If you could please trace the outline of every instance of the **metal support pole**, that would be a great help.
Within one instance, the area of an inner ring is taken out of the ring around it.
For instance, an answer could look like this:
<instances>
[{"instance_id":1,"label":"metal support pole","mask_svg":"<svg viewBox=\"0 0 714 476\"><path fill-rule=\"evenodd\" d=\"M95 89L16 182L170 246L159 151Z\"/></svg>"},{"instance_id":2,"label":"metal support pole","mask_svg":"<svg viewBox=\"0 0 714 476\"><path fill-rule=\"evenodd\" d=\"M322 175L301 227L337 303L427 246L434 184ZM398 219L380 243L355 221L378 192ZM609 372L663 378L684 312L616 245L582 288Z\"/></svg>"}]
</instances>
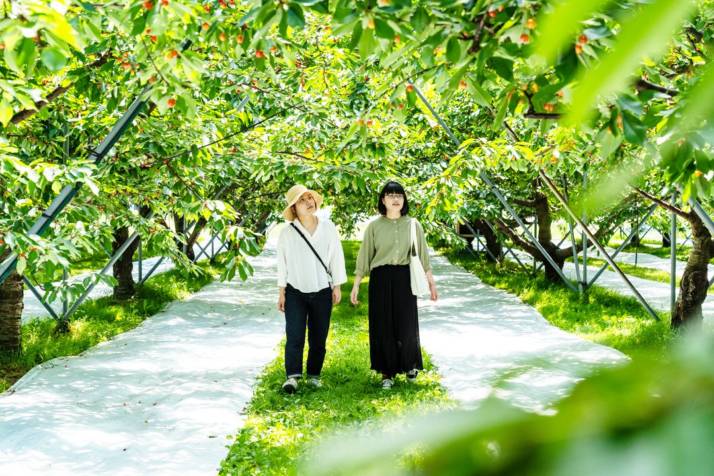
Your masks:
<instances>
[{"instance_id":1,"label":"metal support pole","mask_svg":"<svg viewBox=\"0 0 714 476\"><path fill-rule=\"evenodd\" d=\"M588 242L586 234L584 229L581 234L581 241L583 245L583 264L582 283L588 283L588 255L587 251L588 247ZM583 164L583 169L582 184L583 192L585 192L587 188L587 164ZM587 215L584 207L583 206L582 219L582 223L585 224L587 223Z\"/></svg>"},{"instance_id":2,"label":"metal support pole","mask_svg":"<svg viewBox=\"0 0 714 476\"><path fill-rule=\"evenodd\" d=\"M62 299L62 312L63 316L65 316L67 312L68 302L67 303L66 293L63 292ZM66 269L64 269L63 272L63 281L62 283L63 289L66 287L68 274L67 273Z\"/></svg>"},{"instance_id":3,"label":"metal support pole","mask_svg":"<svg viewBox=\"0 0 714 476\"><path fill-rule=\"evenodd\" d=\"M614 269L633 292L646 310L655 320L659 321L659 318L655 312L625 274L621 270L586 226L577 216L568 205L556 187L542 169L538 172L540 176L566 210L581 228L585 234L598 248L607 262Z\"/></svg>"},{"instance_id":4,"label":"metal support pole","mask_svg":"<svg viewBox=\"0 0 714 476\"><path fill-rule=\"evenodd\" d=\"M623 241L613 253L610 258L614 259L630 242L637 232L637 228L633 228ZM600 276L607 268L609 264L605 264L598 270L591 280L587 285L589 287L593 285ZM649 218L654 211L656 210L658 206L657 204L653 204L648 210L645 216Z\"/></svg>"},{"instance_id":5,"label":"metal support pole","mask_svg":"<svg viewBox=\"0 0 714 476\"><path fill-rule=\"evenodd\" d=\"M483 182L487 184L490 190L497 198L522 229L528 238L539 251L565 283L570 289L577 292L577 289L563 273L561 269L533 235L526 226L510 205L504 196L493 183L488 175L482 171L479 176ZM456 137L437 112L433 108L417 87L411 83L419 98L429 110L437 120L440 125L457 147L460 147L460 142Z\"/></svg>"},{"instance_id":6,"label":"metal support pole","mask_svg":"<svg viewBox=\"0 0 714 476\"><path fill-rule=\"evenodd\" d=\"M574 227L572 221L568 221L569 232L571 239L572 256L573 256L576 274L576 279L579 284L579 289L582 294L586 283L581 278L580 268L580 264L577 251L577 248L574 237Z\"/></svg>"},{"instance_id":7,"label":"metal support pole","mask_svg":"<svg viewBox=\"0 0 714 476\"><path fill-rule=\"evenodd\" d=\"M677 222L676 213L671 212L670 243L670 259L671 267L670 274L671 272L670 281L670 294L671 312L674 312L676 301L676 282L677 278L676 273L677 269L676 254L676 230ZM672 193L671 202L673 207L676 205L676 191Z\"/></svg>"},{"instance_id":8,"label":"metal support pole","mask_svg":"<svg viewBox=\"0 0 714 476\"><path fill-rule=\"evenodd\" d=\"M556 248L560 248L564 242L567 238L567 236L564 237L557 243ZM540 271L543 267L544 265L542 262L537 265L536 271Z\"/></svg>"},{"instance_id":9,"label":"metal support pole","mask_svg":"<svg viewBox=\"0 0 714 476\"><path fill-rule=\"evenodd\" d=\"M570 237L572 253L578 285L579 292L582 294L585 290L586 284L581 278L580 269L580 265L574 236L574 228L572 220L567 220L568 227L569 231L568 236ZM561 180L564 192L565 199L569 202L569 196L566 177L561 175ZM560 248L560 246L564 240L561 240L557 247ZM588 244L583 242L583 248Z\"/></svg>"},{"instance_id":10,"label":"metal support pole","mask_svg":"<svg viewBox=\"0 0 714 476\"><path fill-rule=\"evenodd\" d=\"M214 235L211 235L210 239L210 243L207 243L203 248L200 244L196 244L200 251L199 252L195 257L193 261L195 263L199 260L202 255L204 255L208 258L211 258L210 257L207 252L207 251L209 247L212 243L215 237Z\"/></svg>"},{"instance_id":11,"label":"metal support pole","mask_svg":"<svg viewBox=\"0 0 714 476\"><path fill-rule=\"evenodd\" d=\"M498 262L498 260L492 253L488 248L487 246L484 246L484 249L487 253L494 261ZM472 232L470 233L474 234L478 232L474 230L468 222L464 224L466 225L466 227Z\"/></svg>"},{"instance_id":12,"label":"metal support pole","mask_svg":"<svg viewBox=\"0 0 714 476\"><path fill-rule=\"evenodd\" d=\"M155 271L162 262L163 262L165 258L163 255L153 266L149 271L143 278L139 283L140 284L144 284Z\"/></svg>"},{"instance_id":13,"label":"metal support pole","mask_svg":"<svg viewBox=\"0 0 714 476\"><path fill-rule=\"evenodd\" d=\"M140 283L144 280L142 278L143 270L143 251L142 253L143 244L142 246L143 241L140 236L139 238L138 249L138 280Z\"/></svg>"},{"instance_id":14,"label":"metal support pole","mask_svg":"<svg viewBox=\"0 0 714 476\"><path fill-rule=\"evenodd\" d=\"M43 296L39 293L35 287L29 280L25 275L22 275L23 280L33 294L38 300L42 305L55 320L59 320L58 316L54 310L45 300Z\"/></svg>"},{"instance_id":15,"label":"metal support pole","mask_svg":"<svg viewBox=\"0 0 714 476\"><path fill-rule=\"evenodd\" d=\"M113 266L123 255L129 247L139 236L139 232L134 232L120 247L105 266L98 274L102 275L107 273ZM79 298L74 303L67 312L64 313L63 318L65 320L69 318L89 295L98 282L98 279L96 279Z\"/></svg>"}]
</instances>

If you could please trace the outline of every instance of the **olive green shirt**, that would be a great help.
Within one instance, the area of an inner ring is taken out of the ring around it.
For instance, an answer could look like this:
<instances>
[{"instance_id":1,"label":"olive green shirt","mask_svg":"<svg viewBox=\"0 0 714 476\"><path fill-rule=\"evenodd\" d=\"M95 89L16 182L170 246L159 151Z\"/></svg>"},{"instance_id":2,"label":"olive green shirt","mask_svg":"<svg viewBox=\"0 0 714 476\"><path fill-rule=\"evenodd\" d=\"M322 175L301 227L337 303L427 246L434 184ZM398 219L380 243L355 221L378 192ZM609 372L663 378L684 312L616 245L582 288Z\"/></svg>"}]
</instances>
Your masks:
<instances>
[{"instance_id":1,"label":"olive green shirt","mask_svg":"<svg viewBox=\"0 0 714 476\"><path fill-rule=\"evenodd\" d=\"M410 237L410 229L412 217L407 215L396 219L392 219L382 216L372 221L366 228L357 259L355 275L366 276L374 268L385 265L409 265ZM430 271L431 269L425 236L421 225L417 220L416 231L419 257L425 271Z\"/></svg>"}]
</instances>

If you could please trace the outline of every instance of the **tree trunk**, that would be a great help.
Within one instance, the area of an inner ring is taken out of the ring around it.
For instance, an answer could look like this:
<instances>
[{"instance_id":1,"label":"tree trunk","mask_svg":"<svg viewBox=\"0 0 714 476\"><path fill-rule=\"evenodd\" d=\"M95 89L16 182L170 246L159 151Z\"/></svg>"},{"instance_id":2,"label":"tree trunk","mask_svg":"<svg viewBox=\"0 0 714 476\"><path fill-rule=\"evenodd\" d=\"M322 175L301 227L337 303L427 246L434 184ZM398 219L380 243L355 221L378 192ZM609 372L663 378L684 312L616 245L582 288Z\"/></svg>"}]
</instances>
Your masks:
<instances>
[{"instance_id":1,"label":"tree trunk","mask_svg":"<svg viewBox=\"0 0 714 476\"><path fill-rule=\"evenodd\" d=\"M639 228L633 235L631 240L630 241L630 245L633 246L640 246L641 244L641 239L639 233ZM633 227L637 227L639 226L639 222L637 221L632 224Z\"/></svg>"},{"instance_id":2,"label":"tree trunk","mask_svg":"<svg viewBox=\"0 0 714 476\"><path fill-rule=\"evenodd\" d=\"M702 304L707 296L708 284L708 266L712 253L712 237L701 220L694 212L690 212L688 220L691 226L693 246L688 259L680 284L680 291L671 318L671 326L676 329L686 325L700 325L703 319L702 310Z\"/></svg>"},{"instance_id":3,"label":"tree trunk","mask_svg":"<svg viewBox=\"0 0 714 476\"><path fill-rule=\"evenodd\" d=\"M138 247L139 241L138 239L131 244L117 262L113 265L113 274L118 283L114 288L113 293L113 297L118 300L125 300L134 296L135 292L135 284L132 273L133 269L133 254ZM116 229L113 235L113 254L119 249L129 237L129 231L128 227L121 227Z\"/></svg>"},{"instance_id":4,"label":"tree trunk","mask_svg":"<svg viewBox=\"0 0 714 476\"><path fill-rule=\"evenodd\" d=\"M23 300L24 296L24 290L22 278L18 273L12 272L8 278L0 285L0 353L10 352L17 353L21 352L21 318L24 306ZM0 257L0 261L6 257L7 253Z\"/></svg>"},{"instance_id":5,"label":"tree trunk","mask_svg":"<svg viewBox=\"0 0 714 476\"><path fill-rule=\"evenodd\" d=\"M549 207L547 196L541 193L537 193L535 200L535 210L537 219L538 233L537 239L541 245L550 256L562 272L565 258L559 256L558 249L552 240L552 218ZM561 280L558 270L554 269L541 253L536 258L544 264L545 276L548 281L555 282L560 282Z\"/></svg>"},{"instance_id":6,"label":"tree trunk","mask_svg":"<svg viewBox=\"0 0 714 476\"><path fill-rule=\"evenodd\" d=\"M660 232L662 236L662 246L663 248L667 248L671 247L671 238L669 232Z\"/></svg>"},{"instance_id":7,"label":"tree trunk","mask_svg":"<svg viewBox=\"0 0 714 476\"><path fill-rule=\"evenodd\" d=\"M176 245L180 252L184 253L188 258L189 260L193 261L195 257L195 254L193 250L193 246L185 245L181 240L175 239ZM185 237L186 229L185 222L185 218L174 213L174 220L176 232L177 235L181 235Z\"/></svg>"},{"instance_id":8,"label":"tree trunk","mask_svg":"<svg viewBox=\"0 0 714 476\"><path fill-rule=\"evenodd\" d=\"M472 227L480 233L486 240L486 246L490 254L488 252L486 255L487 260L492 261L496 258L496 261L502 261L504 254L502 245L493 229L483 220L477 220L472 223Z\"/></svg>"}]
</instances>

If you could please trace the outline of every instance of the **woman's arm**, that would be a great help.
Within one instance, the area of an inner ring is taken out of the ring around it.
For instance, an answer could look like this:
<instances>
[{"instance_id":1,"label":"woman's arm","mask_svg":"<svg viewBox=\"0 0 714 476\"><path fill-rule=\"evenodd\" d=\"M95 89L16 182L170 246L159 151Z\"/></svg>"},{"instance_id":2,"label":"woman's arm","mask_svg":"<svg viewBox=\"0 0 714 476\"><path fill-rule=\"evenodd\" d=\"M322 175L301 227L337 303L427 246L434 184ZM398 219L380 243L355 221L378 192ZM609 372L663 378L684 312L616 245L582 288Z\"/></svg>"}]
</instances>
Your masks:
<instances>
[{"instance_id":1,"label":"woman's arm","mask_svg":"<svg viewBox=\"0 0 714 476\"><path fill-rule=\"evenodd\" d=\"M281 232L281 234L278 240L277 251L277 282L279 289L279 295L277 305L278 311L284 312L285 300L285 290L287 283L287 259L285 251L285 241Z\"/></svg>"}]
</instances>

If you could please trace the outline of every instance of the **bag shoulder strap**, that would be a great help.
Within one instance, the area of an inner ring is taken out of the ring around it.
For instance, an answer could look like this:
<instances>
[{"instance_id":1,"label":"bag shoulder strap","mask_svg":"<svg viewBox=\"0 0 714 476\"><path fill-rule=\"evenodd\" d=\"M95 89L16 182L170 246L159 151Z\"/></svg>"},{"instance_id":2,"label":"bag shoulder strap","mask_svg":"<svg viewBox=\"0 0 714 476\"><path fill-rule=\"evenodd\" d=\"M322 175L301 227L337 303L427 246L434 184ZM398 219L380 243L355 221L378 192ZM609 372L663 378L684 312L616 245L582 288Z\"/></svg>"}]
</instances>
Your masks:
<instances>
[{"instance_id":1,"label":"bag shoulder strap","mask_svg":"<svg viewBox=\"0 0 714 476\"><path fill-rule=\"evenodd\" d=\"M317 252L309 241L301 231L296 227L294 223L291 222L290 226L291 225L298 233L309 247L323 267L331 280L332 276L331 273Z\"/></svg>"},{"instance_id":2,"label":"bag shoulder strap","mask_svg":"<svg viewBox=\"0 0 714 476\"><path fill-rule=\"evenodd\" d=\"M411 255L413 256L417 256L418 252L418 246L416 230L416 219L412 217L410 229L411 239Z\"/></svg>"}]
</instances>

